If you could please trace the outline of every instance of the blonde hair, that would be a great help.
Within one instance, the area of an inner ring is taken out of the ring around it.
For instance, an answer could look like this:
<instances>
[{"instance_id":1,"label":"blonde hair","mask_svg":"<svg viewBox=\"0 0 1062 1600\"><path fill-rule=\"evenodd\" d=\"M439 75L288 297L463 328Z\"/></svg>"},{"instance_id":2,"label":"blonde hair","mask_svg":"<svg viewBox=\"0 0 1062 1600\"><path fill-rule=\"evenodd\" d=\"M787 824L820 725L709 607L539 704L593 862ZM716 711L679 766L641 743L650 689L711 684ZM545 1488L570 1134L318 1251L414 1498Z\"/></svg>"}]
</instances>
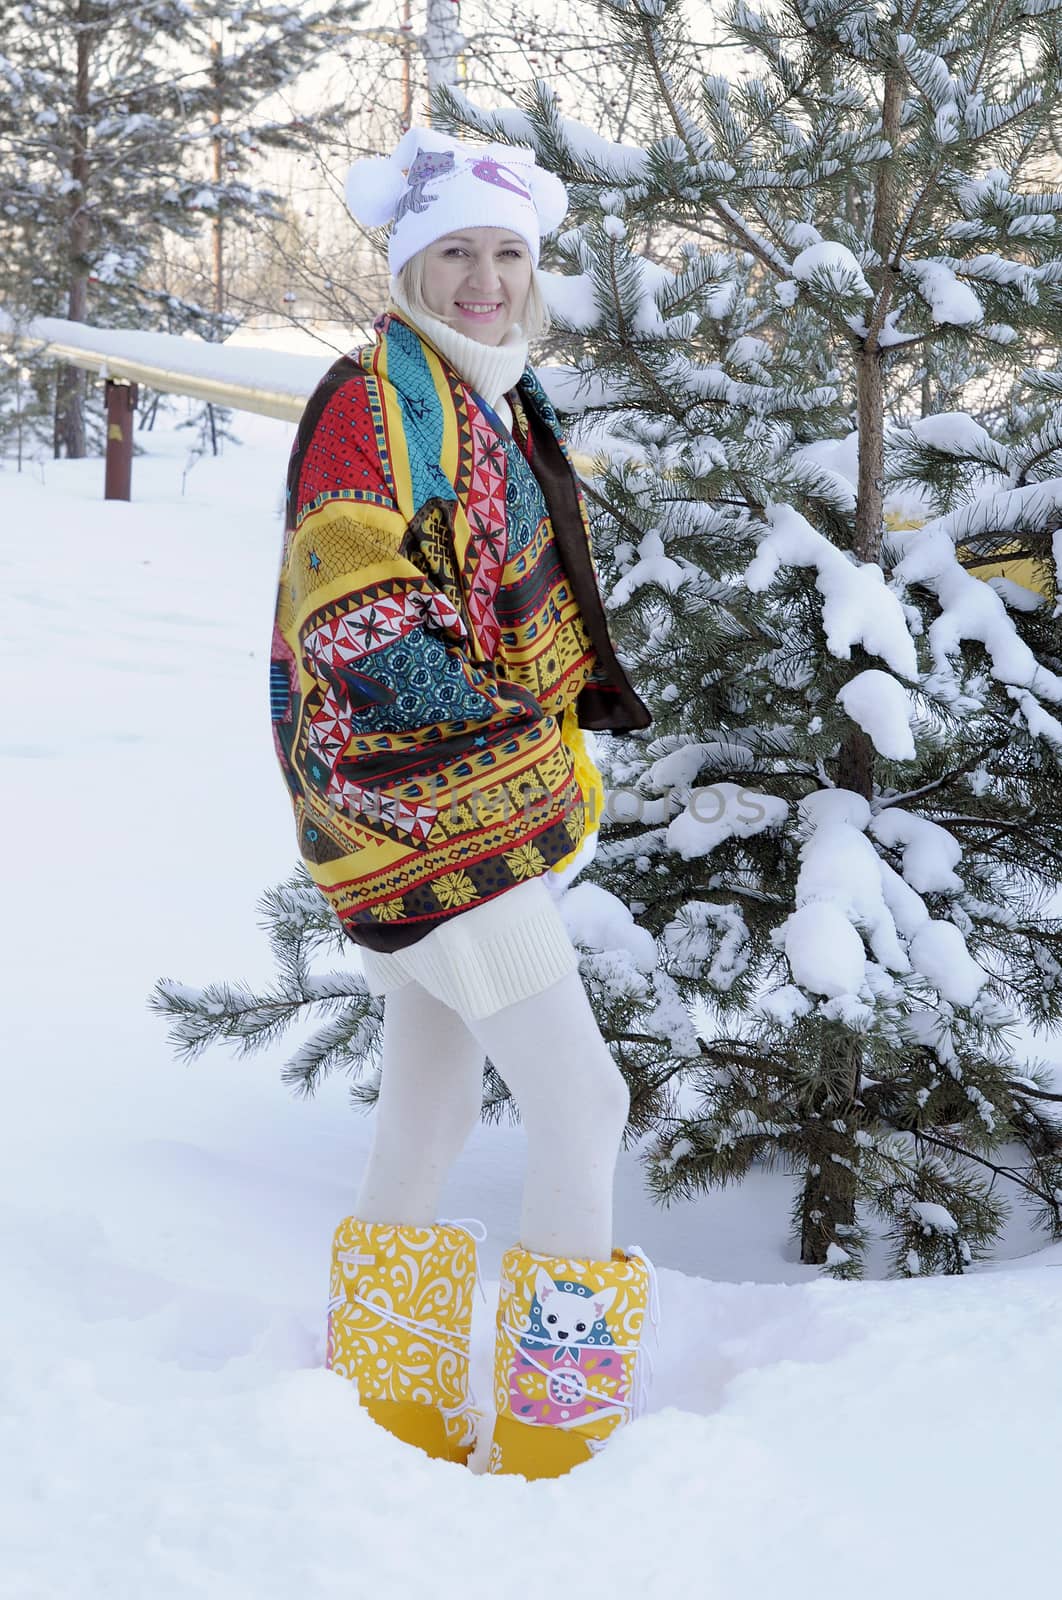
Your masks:
<instances>
[{"instance_id":1,"label":"blonde hair","mask_svg":"<svg viewBox=\"0 0 1062 1600\"><path fill-rule=\"evenodd\" d=\"M432 316L443 322L452 323L454 319L442 315L427 304L424 292L424 283L427 261L427 245L404 263L397 275L397 282L413 314ZM538 279L537 270L533 267L523 314L518 320L529 343L543 337L553 325Z\"/></svg>"}]
</instances>

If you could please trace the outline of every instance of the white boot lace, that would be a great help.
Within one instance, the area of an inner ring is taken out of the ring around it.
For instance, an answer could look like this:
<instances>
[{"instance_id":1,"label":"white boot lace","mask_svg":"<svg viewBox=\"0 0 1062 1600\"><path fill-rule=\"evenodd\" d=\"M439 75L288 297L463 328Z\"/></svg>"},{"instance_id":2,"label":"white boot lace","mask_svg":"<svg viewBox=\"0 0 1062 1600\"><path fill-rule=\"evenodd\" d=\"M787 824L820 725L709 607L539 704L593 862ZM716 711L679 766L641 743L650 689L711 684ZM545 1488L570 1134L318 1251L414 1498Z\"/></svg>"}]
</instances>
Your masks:
<instances>
[{"instance_id":1,"label":"white boot lace","mask_svg":"<svg viewBox=\"0 0 1062 1600\"><path fill-rule=\"evenodd\" d=\"M614 1395L604 1394L587 1383L584 1395L600 1403L594 1414L594 1420L612 1415L623 1415L632 1409L632 1402ZM531 1350L521 1345L520 1341L527 1336L525 1331L516 1329L503 1319L499 1325L508 1336L513 1346L528 1363L549 1379L555 1376L554 1371L537 1360ZM633 1354L638 1347L613 1345L592 1347L595 1353L602 1350L622 1355ZM587 1421L586 1416L550 1424L562 1429L579 1427ZM588 1347L576 1346L572 1349L584 1349Z\"/></svg>"},{"instance_id":2,"label":"white boot lace","mask_svg":"<svg viewBox=\"0 0 1062 1600\"><path fill-rule=\"evenodd\" d=\"M660 1316L658 1281L655 1267L641 1247L633 1246L626 1251L627 1256L641 1260L647 1270L649 1286L648 1319L651 1334L648 1342L644 1322L641 1336L639 1353L634 1372L632 1417L638 1417L646 1413L650 1393L655 1379L655 1358L658 1353Z\"/></svg>"},{"instance_id":3,"label":"white boot lace","mask_svg":"<svg viewBox=\"0 0 1062 1600\"><path fill-rule=\"evenodd\" d=\"M480 1219L472 1218L463 1218L453 1219L439 1218L436 1222L440 1225L457 1227L468 1233L478 1243L484 1243L488 1236L488 1231L485 1225ZM482 1299L486 1304L486 1295L480 1271L478 1253L476 1252L474 1259L477 1286ZM473 1232L472 1224L481 1232Z\"/></svg>"}]
</instances>

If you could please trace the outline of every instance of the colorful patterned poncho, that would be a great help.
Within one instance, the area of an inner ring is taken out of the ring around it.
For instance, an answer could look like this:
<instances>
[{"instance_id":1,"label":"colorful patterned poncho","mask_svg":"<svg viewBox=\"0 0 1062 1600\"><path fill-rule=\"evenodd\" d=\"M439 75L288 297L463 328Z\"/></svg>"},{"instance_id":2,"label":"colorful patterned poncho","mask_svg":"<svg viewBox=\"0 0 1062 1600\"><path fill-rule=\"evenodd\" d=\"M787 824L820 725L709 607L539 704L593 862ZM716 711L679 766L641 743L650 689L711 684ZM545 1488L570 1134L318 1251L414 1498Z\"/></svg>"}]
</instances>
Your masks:
<instances>
[{"instance_id":1,"label":"colorful patterned poncho","mask_svg":"<svg viewBox=\"0 0 1062 1600\"><path fill-rule=\"evenodd\" d=\"M594 772L577 729L629 732L652 722L615 656L600 598L583 500L554 409L529 366L511 395L514 435L418 330L392 311L374 323L375 342L338 359L314 392L300 422L289 466L287 518L272 649L271 704L277 752L294 805L300 851L309 871L353 941L384 952L408 946L445 920L567 860L600 817L588 816L578 775Z\"/></svg>"}]
</instances>

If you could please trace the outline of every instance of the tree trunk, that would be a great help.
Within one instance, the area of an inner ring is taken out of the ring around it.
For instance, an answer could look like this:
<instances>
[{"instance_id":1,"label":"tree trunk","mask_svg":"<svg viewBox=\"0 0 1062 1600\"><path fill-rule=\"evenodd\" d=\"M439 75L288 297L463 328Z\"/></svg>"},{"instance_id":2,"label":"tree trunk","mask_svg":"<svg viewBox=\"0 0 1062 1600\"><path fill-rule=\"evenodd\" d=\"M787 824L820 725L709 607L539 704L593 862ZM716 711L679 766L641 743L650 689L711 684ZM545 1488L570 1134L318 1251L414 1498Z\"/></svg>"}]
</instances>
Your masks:
<instances>
[{"instance_id":1,"label":"tree trunk","mask_svg":"<svg viewBox=\"0 0 1062 1600\"><path fill-rule=\"evenodd\" d=\"M87 320L89 227L88 214L89 161L87 143L90 112L90 72L92 41L87 0L79 0L75 92L72 122L73 135L68 240L71 270L67 316L72 321L83 322ZM57 373L53 444L55 457L83 458L86 450L84 414L85 377L77 368L61 365Z\"/></svg>"},{"instance_id":2,"label":"tree trunk","mask_svg":"<svg viewBox=\"0 0 1062 1600\"><path fill-rule=\"evenodd\" d=\"M222 45L220 38L216 37L211 40L211 76L216 96L213 120L213 160L212 167L215 184L219 189L223 176L222 147L223 139L222 116L223 90L224 85L223 74ZM214 289L214 311L220 316L225 310L224 257L224 239L222 218L216 200L212 223Z\"/></svg>"},{"instance_id":3,"label":"tree trunk","mask_svg":"<svg viewBox=\"0 0 1062 1600\"><path fill-rule=\"evenodd\" d=\"M805 1130L810 1158L803 1189L801 1209L801 1262L823 1266L830 1243L844 1246L846 1233L856 1221L856 1176L860 1153L854 1137L858 1124L854 1103L861 1087L863 1053L859 1035L848 1034L842 1047L840 1064L834 1046L830 1061L822 1061L823 1088L812 1104L813 1123ZM836 769L836 784L870 800L873 792L874 747L863 730L853 725L839 750ZM843 1121L844 1129L829 1124Z\"/></svg>"},{"instance_id":4,"label":"tree trunk","mask_svg":"<svg viewBox=\"0 0 1062 1600\"><path fill-rule=\"evenodd\" d=\"M413 97L410 46L412 35L411 0L403 0L401 30L409 36L403 45L402 54L402 114L401 129L403 134L412 126L412 105Z\"/></svg>"},{"instance_id":5,"label":"tree trunk","mask_svg":"<svg viewBox=\"0 0 1062 1600\"><path fill-rule=\"evenodd\" d=\"M826 1089L815 1099L818 1109L805 1131L810 1154L801 1197L801 1263L810 1265L825 1266L830 1244L845 1247L856 1219L856 1180L858 1152L854 1139L857 1123L854 1108L837 1103ZM857 1042L853 1039L845 1051L852 1057L845 1068L858 1084L862 1057ZM835 1121L844 1126L830 1126Z\"/></svg>"},{"instance_id":6,"label":"tree trunk","mask_svg":"<svg viewBox=\"0 0 1062 1600\"><path fill-rule=\"evenodd\" d=\"M830 1243L844 1246L844 1229L854 1225L859 1154L855 1105L861 1083L863 1054L858 1035L848 1034L838 1059L835 1046L821 1065L822 1086L811 1107L812 1124L808 1129L809 1160L801 1200L801 1262L824 1265ZM879 334L887 314L897 273L891 258L895 247L896 185L888 157L879 165L872 236L881 265L867 333L856 360L858 448L858 474L854 553L860 562L880 562L884 527L884 382ZM852 723L840 747L836 767L836 784L871 801L874 793L874 747L866 734ZM898 142L902 104L902 81L897 73L887 73L883 85L883 131L894 148Z\"/></svg>"},{"instance_id":7,"label":"tree trunk","mask_svg":"<svg viewBox=\"0 0 1062 1600\"><path fill-rule=\"evenodd\" d=\"M64 364L58 367L55 393L54 446L55 457L82 458L86 455L84 412L85 382L84 373L75 367ZM87 310L87 278L81 276L72 280L68 300L68 318L73 321L85 322Z\"/></svg>"},{"instance_id":8,"label":"tree trunk","mask_svg":"<svg viewBox=\"0 0 1062 1600\"><path fill-rule=\"evenodd\" d=\"M843 1046L839 1081L835 1046L831 1043L831 1060L821 1062L824 1087L813 1103L814 1122L808 1129L809 1158L801 1204L801 1261L807 1264L825 1265L829 1244L844 1245L845 1230L854 1225L859 1148L855 1142L856 1121L853 1104L859 1091L864 1056L858 1035L849 1034ZM880 352L864 349L857 360L857 390L859 433L859 472L855 532L855 553L862 562L880 559L883 525L884 399ZM838 751L835 774L837 786L860 795L869 802L874 793L874 748L865 731L851 723ZM844 1130L828 1126L831 1122L844 1120Z\"/></svg>"},{"instance_id":9,"label":"tree trunk","mask_svg":"<svg viewBox=\"0 0 1062 1600\"><path fill-rule=\"evenodd\" d=\"M441 85L454 85L457 78L457 32L455 24L456 9L451 0L428 0L422 46L427 68L427 115L430 122L432 92Z\"/></svg>"}]
</instances>

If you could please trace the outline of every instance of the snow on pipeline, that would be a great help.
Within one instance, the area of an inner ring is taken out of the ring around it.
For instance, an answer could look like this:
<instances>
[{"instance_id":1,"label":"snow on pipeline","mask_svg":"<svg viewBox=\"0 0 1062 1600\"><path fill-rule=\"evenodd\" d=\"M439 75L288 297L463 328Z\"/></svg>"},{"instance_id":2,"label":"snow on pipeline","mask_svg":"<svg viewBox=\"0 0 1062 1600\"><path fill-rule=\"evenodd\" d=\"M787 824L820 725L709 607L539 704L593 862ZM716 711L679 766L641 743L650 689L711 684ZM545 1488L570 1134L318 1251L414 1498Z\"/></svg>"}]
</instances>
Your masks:
<instances>
[{"instance_id":1,"label":"snow on pipeline","mask_svg":"<svg viewBox=\"0 0 1062 1600\"><path fill-rule=\"evenodd\" d=\"M9 1600L461 1596L463 1600L573 1591L583 1599L646 1596L989 1597L1044 1580L1057 1567L1057 1440L1062 1414L1062 1246L1022 1255L1027 1239L1008 1235L1009 1259L958 1278L837 1283L799 1266L783 1233L788 1181L774 1173L664 1213L649 1202L635 1152L623 1155L617 1193L619 1243L642 1245L659 1264L663 1323L651 1412L568 1478L529 1484L429 1461L370 1423L345 1380L323 1370L323 1318L331 1228L347 1211L371 1130L330 1079L312 1101L295 1103L278 1076L283 1055L177 1064L145 998L159 975L267 981L272 969L254 909L262 888L288 874L295 853L289 810L267 733L266 669L288 426L241 418L242 444L185 472L186 439L160 424L134 464L134 502L104 505L99 460L1 467L4 715L0 733L5 832L5 1099L0 1226L5 1315L0 1324L0 1595ZM447 1215L484 1218L487 1301L476 1306L475 1379L486 1402L496 1267L519 1222L522 1135L511 1127L479 1128L450 1184Z\"/></svg>"}]
</instances>

